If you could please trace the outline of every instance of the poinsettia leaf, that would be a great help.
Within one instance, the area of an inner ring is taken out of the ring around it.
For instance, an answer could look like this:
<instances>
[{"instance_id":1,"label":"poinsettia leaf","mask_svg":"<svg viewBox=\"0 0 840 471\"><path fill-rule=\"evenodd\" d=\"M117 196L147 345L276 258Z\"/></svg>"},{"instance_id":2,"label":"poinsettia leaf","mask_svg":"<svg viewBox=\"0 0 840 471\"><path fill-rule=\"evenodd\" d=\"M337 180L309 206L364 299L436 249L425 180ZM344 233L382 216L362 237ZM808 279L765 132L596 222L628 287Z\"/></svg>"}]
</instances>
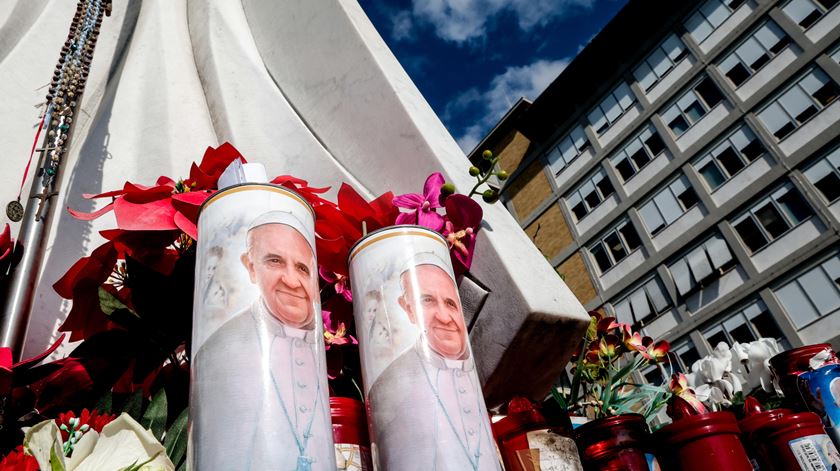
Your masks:
<instances>
[{"instance_id":1,"label":"poinsettia leaf","mask_svg":"<svg viewBox=\"0 0 840 471\"><path fill-rule=\"evenodd\" d=\"M167 431L164 437L163 444L170 459L176 466L184 457L186 452L187 442L187 425L189 408L185 408Z\"/></svg>"},{"instance_id":2,"label":"poinsettia leaf","mask_svg":"<svg viewBox=\"0 0 840 471\"><path fill-rule=\"evenodd\" d=\"M105 315L111 315L116 310L121 309L130 311L130 309L112 294L100 286L98 290L99 293L100 307L102 311Z\"/></svg>"},{"instance_id":3,"label":"poinsettia leaf","mask_svg":"<svg viewBox=\"0 0 840 471\"><path fill-rule=\"evenodd\" d=\"M126 413L134 419L139 421L141 417L143 405L143 389L138 389L129 397L124 406L121 412Z\"/></svg>"},{"instance_id":4,"label":"poinsettia leaf","mask_svg":"<svg viewBox=\"0 0 840 471\"><path fill-rule=\"evenodd\" d=\"M113 393L109 388L99 399L93 409L105 414L110 414L112 410L113 404Z\"/></svg>"},{"instance_id":5,"label":"poinsettia leaf","mask_svg":"<svg viewBox=\"0 0 840 471\"><path fill-rule=\"evenodd\" d=\"M147 408L140 422L143 427L152 431L153 435L160 441L163 436L167 419L167 397L164 389L160 389L154 396L151 402Z\"/></svg>"}]
</instances>

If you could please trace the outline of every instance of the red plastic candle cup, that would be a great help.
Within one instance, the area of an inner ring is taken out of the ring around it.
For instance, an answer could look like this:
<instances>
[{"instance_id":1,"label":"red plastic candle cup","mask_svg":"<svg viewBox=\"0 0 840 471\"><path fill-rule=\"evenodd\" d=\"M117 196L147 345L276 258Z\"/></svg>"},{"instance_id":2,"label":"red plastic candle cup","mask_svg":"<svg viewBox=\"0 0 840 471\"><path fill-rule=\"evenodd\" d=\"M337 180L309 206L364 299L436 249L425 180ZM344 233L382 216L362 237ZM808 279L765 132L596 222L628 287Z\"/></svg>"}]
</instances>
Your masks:
<instances>
[{"instance_id":1,"label":"red plastic candle cup","mask_svg":"<svg viewBox=\"0 0 840 471\"><path fill-rule=\"evenodd\" d=\"M819 470L832 470L835 465L840 467L840 457L834 445L826 433L821 420L816 414L809 412L784 415L766 424L754 432L755 439L762 441L763 445L760 449L762 470L768 469L772 471Z\"/></svg>"},{"instance_id":2,"label":"red plastic candle cup","mask_svg":"<svg viewBox=\"0 0 840 471\"><path fill-rule=\"evenodd\" d=\"M361 401L350 398L340 397L330 397L330 409L334 441L336 449L336 457L339 470L349 469L372 470L369 439L366 416L364 405Z\"/></svg>"},{"instance_id":3,"label":"red plastic candle cup","mask_svg":"<svg viewBox=\"0 0 840 471\"><path fill-rule=\"evenodd\" d=\"M535 469L534 465L539 465L539 459L550 459L555 462L560 461L566 465L566 469L580 469L580 462L577 448L571 437L571 422L566 414L552 414L548 417L528 400L523 398L516 398L509 403L507 416L491 425L506 471L523 471Z\"/></svg>"},{"instance_id":4,"label":"red plastic candle cup","mask_svg":"<svg viewBox=\"0 0 840 471\"><path fill-rule=\"evenodd\" d=\"M741 430L741 440L748 457L751 461L756 469L767 469L763 464L763 455L760 451L763 445L761 441L757 440L754 435L757 430L780 418L793 413L790 409L773 409L771 410L747 411L747 416L738 422L739 429Z\"/></svg>"},{"instance_id":5,"label":"red plastic candle cup","mask_svg":"<svg viewBox=\"0 0 840 471\"><path fill-rule=\"evenodd\" d=\"M649 471L652 458L652 449L649 430L644 417L638 414L626 414L599 419L583 424L574 431L584 470L589 471Z\"/></svg>"},{"instance_id":6,"label":"red plastic candle cup","mask_svg":"<svg viewBox=\"0 0 840 471\"><path fill-rule=\"evenodd\" d=\"M671 470L692 471L725 470L730 471L752 471L753 467L748 458L739 437L740 430L734 414L727 412L713 412L704 414L684 417L657 431L653 436L659 450L658 457L663 469Z\"/></svg>"},{"instance_id":7,"label":"red plastic candle cup","mask_svg":"<svg viewBox=\"0 0 840 471\"><path fill-rule=\"evenodd\" d=\"M804 404L799 400L800 395L797 383L798 376L802 373L811 370L809 362L812 357L825 350L832 350L831 344L815 344L789 350L778 354L770 359L770 364L776 375L783 393L789 402L800 410L807 410Z\"/></svg>"}]
</instances>

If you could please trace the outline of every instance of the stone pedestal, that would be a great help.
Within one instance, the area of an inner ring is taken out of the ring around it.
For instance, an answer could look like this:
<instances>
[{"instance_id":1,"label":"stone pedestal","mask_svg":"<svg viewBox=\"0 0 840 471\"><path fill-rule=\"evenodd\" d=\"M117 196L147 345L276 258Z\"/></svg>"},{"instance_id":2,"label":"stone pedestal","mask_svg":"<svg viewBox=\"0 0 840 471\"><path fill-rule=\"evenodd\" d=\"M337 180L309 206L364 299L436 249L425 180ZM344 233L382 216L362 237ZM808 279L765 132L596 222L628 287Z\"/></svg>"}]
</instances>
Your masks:
<instances>
[{"instance_id":1,"label":"stone pedestal","mask_svg":"<svg viewBox=\"0 0 840 471\"><path fill-rule=\"evenodd\" d=\"M466 158L356 3L351 0L155 0L130 3L114 2L114 15L103 24L58 204L89 212L94 206L80 195L121 187L125 180L151 184L160 175L187 177L189 162L200 159L205 147L229 140L248 158L265 164L269 175L290 174L309 180L313 186L337 186L344 180L370 196L392 189L396 194L421 190L426 175L439 170L463 192L472 186ZM472 273L461 282L461 295L469 309L471 340L489 405L501 403L512 393L543 396L564 366L588 321L586 311L502 206L485 204L485 218ZM34 90L48 81L75 5L62 0L18 0L0 6L0 76L7 77L0 85L5 104L0 113L4 147L10 156L0 177L3 201L13 200L31 141L43 90ZM102 242L96 231L115 225L111 216L87 224L61 214L56 216L27 341L29 355L47 344L60 320L61 302L49 286L77 259Z\"/></svg>"}]
</instances>

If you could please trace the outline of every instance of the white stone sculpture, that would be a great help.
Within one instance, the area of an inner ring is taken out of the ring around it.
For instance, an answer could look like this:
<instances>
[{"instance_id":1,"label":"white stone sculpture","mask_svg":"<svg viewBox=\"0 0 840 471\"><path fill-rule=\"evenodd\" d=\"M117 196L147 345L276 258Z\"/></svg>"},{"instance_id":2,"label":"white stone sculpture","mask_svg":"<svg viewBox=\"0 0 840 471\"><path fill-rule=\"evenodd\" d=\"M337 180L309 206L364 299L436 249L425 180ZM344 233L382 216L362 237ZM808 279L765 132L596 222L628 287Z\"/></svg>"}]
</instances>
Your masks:
<instances>
[{"instance_id":1,"label":"white stone sculpture","mask_svg":"<svg viewBox=\"0 0 840 471\"><path fill-rule=\"evenodd\" d=\"M121 187L125 180L151 184L159 175L186 176L191 161L199 159L206 147L230 140L248 159L265 164L269 175L293 174L321 187L347 181L369 197L392 189L396 194L417 191L428 173L441 171L463 191L471 186L464 155L354 0L146 0L142 2L114 2L114 13L103 24L65 170L57 207L92 211L94 205L80 195ZM510 393L543 394L561 371L588 319L584 309L501 205L485 206L486 225L481 233L471 277L462 281L461 290L471 327L471 337L489 404L502 400ZM3 170L0 174L2 202L14 199L34 134L39 108L76 4L62 0L8 0L0 4L0 81ZM76 220L63 211L55 214L24 354L35 353L48 343L68 308L50 287L71 264L102 242L97 231L114 226L112 215L88 224Z\"/></svg>"}]
</instances>

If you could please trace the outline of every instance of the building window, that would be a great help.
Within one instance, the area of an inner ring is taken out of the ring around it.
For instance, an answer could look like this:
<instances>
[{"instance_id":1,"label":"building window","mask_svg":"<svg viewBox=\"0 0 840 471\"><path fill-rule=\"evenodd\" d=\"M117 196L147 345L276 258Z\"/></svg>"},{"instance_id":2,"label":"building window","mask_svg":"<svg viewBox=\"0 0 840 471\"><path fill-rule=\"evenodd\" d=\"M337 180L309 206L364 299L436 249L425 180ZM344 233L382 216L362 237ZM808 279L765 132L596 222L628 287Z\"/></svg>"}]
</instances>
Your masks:
<instances>
[{"instance_id":1,"label":"building window","mask_svg":"<svg viewBox=\"0 0 840 471\"><path fill-rule=\"evenodd\" d=\"M754 301L742 309L727 315L722 315L723 319L708 327L703 331L703 335L708 343L710 348L714 349L720 342L724 342L731 347L735 342L742 343L748 343L761 338L771 338L777 340L783 348L788 349L790 345L763 301L759 299Z\"/></svg>"},{"instance_id":2,"label":"building window","mask_svg":"<svg viewBox=\"0 0 840 471\"><path fill-rule=\"evenodd\" d=\"M815 23L829 10L838 4L838 0L792 0L782 8L785 14L804 29L807 29Z\"/></svg>"},{"instance_id":3,"label":"building window","mask_svg":"<svg viewBox=\"0 0 840 471\"><path fill-rule=\"evenodd\" d=\"M688 19L685 24L687 30L698 44L703 42L707 38L739 7L746 1L744 0L708 0L692 15Z\"/></svg>"},{"instance_id":4,"label":"building window","mask_svg":"<svg viewBox=\"0 0 840 471\"><path fill-rule=\"evenodd\" d=\"M575 217L576 221L580 221L596 207L601 204L604 200L614 193L614 189L607 176L603 168L599 168L594 174L585 179L585 181L568 195L565 198L568 206L571 210Z\"/></svg>"},{"instance_id":5,"label":"building window","mask_svg":"<svg viewBox=\"0 0 840 471\"><path fill-rule=\"evenodd\" d=\"M724 139L708 153L692 164L703 177L711 190L715 190L742 170L752 162L765 153L765 148L749 127L745 124Z\"/></svg>"},{"instance_id":6,"label":"building window","mask_svg":"<svg viewBox=\"0 0 840 471\"><path fill-rule=\"evenodd\" d=\"M555 178L574 160L591 146L581 126L576 126L570 133L561 138L557 144L547 155L549 166Z\"/></svg>"},{"instance_id":7,"label":"building window","mask_svg":"<svg viewBox=\"0 0 840 471\"><path fill-rule=\"evenodd\" d=\"M675 136L679 137L704 116L716 105L721 102L723 98L719 90L709 77L707 77L692 87L673 104L662 113L662 119L673 132Z\"/></svg>"},{"instance_id":8,"label":"building window","mask_svg":"<svg viewBox=\"0 0 840 471\"><path fill-rule=\"evenodd\" d=\"M769 20L760 27L721 62L719 68L735 87L739 86L785 48L791 41L774 21Z\"/></svg>"},{"instance_id":9,"label":"building window","mask_svg":"<svg viewBox=\"0 0 840 471\"><path fill-rule=\"evenodd\" d=\"M596 134L600 135L616 122L635 102L635 98L630 88L627 84L622 82L593 110L588 114L588 120Z\"/></svg>"},{"instance_id":10,"label":"building window","mask_svg":"<svg viewBox=\"0 0 840 471\"><path fill-rule=\"evenodd\" d=\"M645 92L648 92L684 58L688 55L684 45L680 39L674 34L670 34L663 43L657 46L654 50L633 72L635 78Z\"/></svg>"},{"instance_id":11,"label":"building window","mask_svg":"<svg viewBox=\"0 0 840 471\"><path fill-rule=\"evenodd\" d=\"M635 327L644 325L672 307L672 303L663 285L658 276L654 276L632 290L626 297L614 304L614 309L617 322L628 324Z\"/></svg>"},{"instance_id":12,"label":"building window","mask_svg":"<svg viewBox=\"0 0 840 471\"><path fill-rule=\"evenodd\" d=\"M648 125L643 131L634 137L620 150L610 159L621 177L625 182L637 173L664 150L665 146L661 138L652 125Z\"/></svg>"},{"instance_id":13,"label":"building window","mask_svg":"<svg viewBox=\"0 0 840 471\"><path fill-rule=\"evenodd\" d=\"M652 236L656 234L675 221L699 201L696 193L691 186L686 176L681 175L658 193L651 199L640 207L639 214Z\"/></svg>"},{"instance_id":14,"label":"building window","mask_svg":"<svg viewBox=\"0 0 840 471\"><path fill-rule=\"evenodd\" d=\"M743 215L732 222L733 227L749 250L753 253L763 248L786 233L790 229L797 226L814 214L811 208L792 184L787 183L767 197L761 200Z\"/></svg>"},{"instance_id":15,"label":"building window","mask_svg":"<svg viewBox=\"0 0 840 471\"><path fill-rule=\"evenodd\" d=\"M717 279L727 270L736 264L729 248L720 234L715 234L701 244L690 251L668 267L675 282L679 294L684 297L702 288L709 283Z\"/></svg>"},{"instance_id":16,"label":"building window","mask_svg":"<svg viewBox=\"0 0 840 471\"><path fill-rule=\"evenodd\" d=\"M840 47L838 47L831 55L830 57L836 62L839 64L840 64Z\"/></svg>"},{"instance_id":17,"label":"building window","mask_svg":"<svg viewBox=\"0 0 840 471\"><path fill-rule=\"evenodd\" d=\"M808 73L758 113L758 117L767 129L779 140L783 139L836 99L840 90L836 84L819 68L815 68Z\"/></svg>"},{"instance_id":18,"label":"building window","mask_svg":"<svg viewBox=\"0 0 840 471\"><path fill-rule=\"evenodd\" d=\"M829 204L840 199L840 148L837 148L824 157L819 160L803 172L806 177L819 191Z\"/></svg>"},{"instance_id":19,"label":"building window","mask_svg":"<svg viewBox=\"0 0 840 471\"><path fill-rule=\"evenodd\" d=\"M629 221L625 220L616 227L610 230L593 245L589 247L589 250L602 274L621 261L640 246L641 242L635 229Z\"/></svg>"},{"instance_id":20,"label":"building window","mask_svg":"<svg viewBox=\"0 0 840 471\"><path fill-rule=\"evenodd\" d=\"M836 312L840 309L840 255L835 255L826 261L810 269L791 281L773 291L797 329L801 328L820 318Z\"/></svg>"}]
</instances>

